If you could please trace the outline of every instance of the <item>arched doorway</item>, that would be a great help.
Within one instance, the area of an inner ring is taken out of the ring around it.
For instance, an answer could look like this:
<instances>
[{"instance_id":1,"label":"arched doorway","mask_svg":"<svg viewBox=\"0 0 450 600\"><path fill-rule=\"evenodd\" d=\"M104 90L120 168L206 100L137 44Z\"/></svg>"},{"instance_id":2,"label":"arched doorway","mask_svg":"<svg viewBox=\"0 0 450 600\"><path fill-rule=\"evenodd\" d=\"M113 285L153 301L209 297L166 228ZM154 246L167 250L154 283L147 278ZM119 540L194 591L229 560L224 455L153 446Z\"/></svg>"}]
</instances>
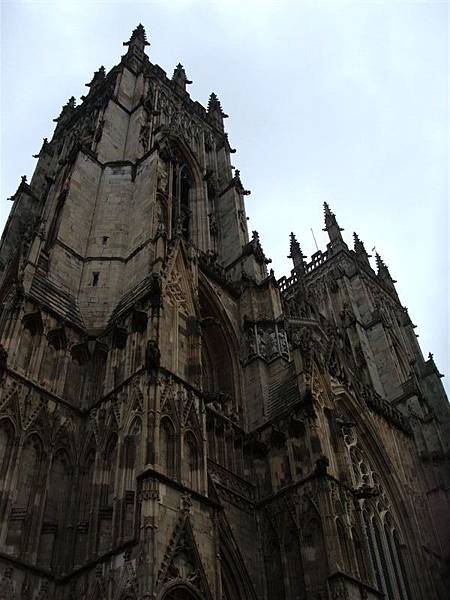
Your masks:
<instances>
[{"instance_id":1,"label":"arched doorway","mask_svg":"<svg viewBox=\"0 0 450 600\"><path fill-rule=\"evenodd\" d=\"M188 587L184 585L177 585L176 587L172 588L163 596L163 600L204 600L201 596L194 592Z\"/></svg>"}]
</instances>

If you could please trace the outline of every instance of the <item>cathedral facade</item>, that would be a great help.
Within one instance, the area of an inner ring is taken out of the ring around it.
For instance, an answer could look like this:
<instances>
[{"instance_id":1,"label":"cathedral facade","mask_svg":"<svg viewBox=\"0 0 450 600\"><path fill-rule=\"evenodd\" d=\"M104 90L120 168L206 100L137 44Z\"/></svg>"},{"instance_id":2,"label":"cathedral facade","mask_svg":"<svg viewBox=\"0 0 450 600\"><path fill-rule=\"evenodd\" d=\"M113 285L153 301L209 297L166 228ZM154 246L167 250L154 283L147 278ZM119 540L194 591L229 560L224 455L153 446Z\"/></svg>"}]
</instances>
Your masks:
<instances>
[{"instance_id":1,"label":"cathedral facade","mask_svg":"<svg viewBox=\"0 0 450 600\"><path fill-rule=\"evenodd\" d=\"M233 151L224 128L225 115L216 94L211 94L207 108L190 98L185 70L179 63L171 78L148 58L146 33L140 24L133 32L120 63L107 73L102 66L94 75L79 106L72 97L60 112L51 141L44 139L32 179L21 178L0 246L0 600L435 600L448 598L450 541L450 411L434 357L423 358L410 317L398 297L389 269L378 255L373 270L363 243L356 234L350 249L329 205L324 207L328 246L307 261L293 233L290 241L291 275L276 280L256 231L249 235L244 200L247 192L229 159Z\"/></svg>"}]
</instances>

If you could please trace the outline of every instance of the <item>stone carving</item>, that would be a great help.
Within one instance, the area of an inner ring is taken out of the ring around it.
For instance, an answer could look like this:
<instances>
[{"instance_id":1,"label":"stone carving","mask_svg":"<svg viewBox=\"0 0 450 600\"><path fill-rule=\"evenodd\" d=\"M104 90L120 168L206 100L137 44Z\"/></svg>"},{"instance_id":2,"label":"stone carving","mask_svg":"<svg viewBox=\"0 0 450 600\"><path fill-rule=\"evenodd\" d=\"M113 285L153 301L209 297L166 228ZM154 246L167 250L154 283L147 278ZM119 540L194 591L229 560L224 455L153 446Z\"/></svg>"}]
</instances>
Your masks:
<instances>
[{"instance_id":1,"label":"stone carving","mask_svg":"<svg viewBox=\"0 0 450 600\"><path fill-rule=\"evenodd\" d=\"M160 365L161 353L156 340L150 339L147 343L145 355L145 364L146 370L149 376L153 379L156 377Z\"/></svg>"}]
</instances>

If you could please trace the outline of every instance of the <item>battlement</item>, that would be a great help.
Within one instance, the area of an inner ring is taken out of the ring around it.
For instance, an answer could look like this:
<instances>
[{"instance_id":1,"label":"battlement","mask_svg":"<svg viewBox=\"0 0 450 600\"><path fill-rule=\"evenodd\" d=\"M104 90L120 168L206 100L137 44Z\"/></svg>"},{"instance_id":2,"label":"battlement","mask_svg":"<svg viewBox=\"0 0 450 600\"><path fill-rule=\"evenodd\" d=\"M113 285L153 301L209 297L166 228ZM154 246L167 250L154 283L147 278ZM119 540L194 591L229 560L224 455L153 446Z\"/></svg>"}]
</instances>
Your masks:
<instances>
[{"instance_id":1,"label":"battlement","mask_svg":"<svg viewBox=\"0 0 450 600\"><path fill-rule=\"evenodd\" d=\"M325 263L330 258L331 254L329 250L324 252L319 250L311 256L311 261L305 265L304 273L299 269L293 269L289 277L284 276L277 280L280 292L285 292L289 290L299 283L304 276L304 274L310 274Z\"/></svg>"}]
</instances>

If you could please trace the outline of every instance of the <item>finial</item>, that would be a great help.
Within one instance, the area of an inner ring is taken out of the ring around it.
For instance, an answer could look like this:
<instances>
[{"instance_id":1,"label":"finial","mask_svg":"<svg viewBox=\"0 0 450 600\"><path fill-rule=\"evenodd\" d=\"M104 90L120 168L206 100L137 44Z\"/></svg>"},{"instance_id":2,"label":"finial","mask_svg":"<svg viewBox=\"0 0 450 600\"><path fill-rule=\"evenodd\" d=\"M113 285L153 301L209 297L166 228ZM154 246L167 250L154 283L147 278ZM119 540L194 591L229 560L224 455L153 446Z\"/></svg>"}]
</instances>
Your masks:
<instances>
[{"instance_id":1,"label":"finial","mask_svg":"<svg viewBox=\"0 0 450 600\"><path fill-rule=\"evenodd\" d=\"M73 96L71 97L70 97L67 103L63 106L60 115L56 118L52 120L57 123L59 125L69 117L71 116L76 107L76 101L74 96Z\"/></svg>"},{"instance_id":2,"label":"finial","mask_svg":"<svg viewBox=\"0 0 450 600\"><path fill-rule=\"evenodd\" d=\"M217 96L213 91L210 95L208 102L208 106L207 109L208 113L211 113L215 111L219 112L223 118L227 118L228 116L229 115L225 115L222 109L220 101Z\"/></svg>"},{"instance_id":3,"label":"finial","mask_svg":"<svg viewBox=\"0 0 450 600\"><path fill-rule=\"evenodd\" d=\"M331 247L335 246L340 243L344 243L341 233L340 232L344 230L338 226L335 214L331 210L327 202L324 202L324 210L325 226L323 230L327 232L329 236Z\"/></svg>"},{"instance_id":4,"label":"finial","mask_svg":"<svg viewBox=\"0 0 450 600\"><path fill-rule=\"evenodd\" d=\"M250 195L251 191L245 189L242 183L240 175L240 170L236 169L235 168L235 173L232 182L234 185L236 189L238 189L243 196Z\"/></svg>"},{"instance_id":5,"label":"finial","mask_svg":"<svg viewBox=\"0 0 450 600\"><path fill-rule=\"evenodd\" d=\"M186 85L192 84L192 81L188 80L186 74L185 70L182 64L179 62L175 69L172 77L172 81L180 88L184 91L186 91Z\"/></svg>"},{"instance_id":6,"label":"finial","mask_svg":"<svg viewBox=\"0 0 450 600\"><path fill-rule=\"evenodd\" d=\"M375 257L376 259L376 263L378 275L380 272L383 268L386 268L386 266L383 260L378 252L377 251Z\"/></svg>"},{"instance_id":7,"label":"finial","mask_svg":"<svg viewBox=\"0 0 450 600\"><path fill-rule=\"evenodd\" d=\"M150 45L147 39L145 30L142 24L140 22L137 27L134 29L128 42L123 42L123 46L131 46L135 44L146 46Z\"/></svg>"},{"instance_id":8,"label":"finial","mask_svg":"<svg viewBox=\"0 0 450 600\"><path fill-rule=\"evenodd\" d=\"M223 111L219 100L216 94L212 92L209 98L207 110L208 114L219 128L223 130L223 119L229 117Z\"/></svg>"},{"instance_id":9,"label":"finial","mask_svg":"<svg viewBox=\"0 0 450 600\"><path fill-rule=\"evenodd\" d=\"M99 67L98 71L94 72L93 78L90 82L85 84L86 87L93 88L104 80L106 75L104 66L103 65Z\"/></svg>"},{"instance_id":10,"label":"finial","mask_svg":"<svg viewBox=\"0 0 450 600\"><path fill-rule=\"evenodd\" d=\"M326 231L330 228L334 226L338 227L339 231L343 231L343 229L338 226L335 214L332 212L327 202L324 202L324 208L325 226L324 231Z\"/></svg>"},{"instance_id":11,"label":"finial","mask_svg":"<svg viewBox=\"0 0 450 600\"><path fill-rule=\"evenodd\" d=\"M371 255L368 255L363 242L360 239L357 233L355 232L353 233L354 245L354 251L358 258L362 260L370 266L369 259Z\"/></svg>"},{"instance_id":12,"label":"finial","mask_svg":"<svg viewBox=\"0 0 450 600\"><path fill-rule=\"evenodd\" d=\"M288 257L293 260L294 268L299 270L304 273L305 267L304 258L307 258L303 254L299 243L296 238L295 234L292 231L290 234L290 253Z\"/></svg>"},{"instance_id":13,"label":"finial","mask_svg":"<svg viewBox=\"0 0 450 600\"><path fill-rule=\"evenodd\" d=\"M378 252L377 252L375 256L376 259L377 275L387 283L395 290L394 285L396 282L392 277L387 266L383 260Z\"/></svg>"}]
</instances>

